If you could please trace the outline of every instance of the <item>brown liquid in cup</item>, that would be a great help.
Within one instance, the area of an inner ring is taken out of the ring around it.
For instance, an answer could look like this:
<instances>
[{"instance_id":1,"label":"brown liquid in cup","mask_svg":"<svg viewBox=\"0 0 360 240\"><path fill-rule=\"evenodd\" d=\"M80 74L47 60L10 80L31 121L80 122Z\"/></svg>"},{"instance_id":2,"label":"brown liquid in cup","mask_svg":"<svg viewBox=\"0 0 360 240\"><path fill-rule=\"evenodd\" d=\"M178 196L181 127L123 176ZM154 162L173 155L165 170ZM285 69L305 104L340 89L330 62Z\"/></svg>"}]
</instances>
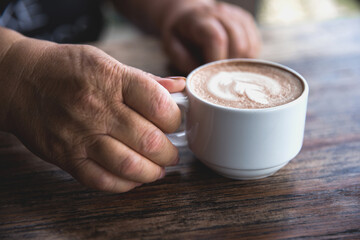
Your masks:
<instances>
[{"instance_id":1,"label":"brown liquid in cup","mask_svg":"<svg viewBox=\"0 0 360 240\"><path fill-rule=\"evenodd\" d=\"M197 70L191 77L189 86L196 96L210 103L227 107L245 109L252 109L269 108L282 105L290 102L298 98L304 90L303 82L294 74L279 67L268 65L264 63L233 61L221 62L213 65L209 65Z\"/></svg>"}]
</instances>

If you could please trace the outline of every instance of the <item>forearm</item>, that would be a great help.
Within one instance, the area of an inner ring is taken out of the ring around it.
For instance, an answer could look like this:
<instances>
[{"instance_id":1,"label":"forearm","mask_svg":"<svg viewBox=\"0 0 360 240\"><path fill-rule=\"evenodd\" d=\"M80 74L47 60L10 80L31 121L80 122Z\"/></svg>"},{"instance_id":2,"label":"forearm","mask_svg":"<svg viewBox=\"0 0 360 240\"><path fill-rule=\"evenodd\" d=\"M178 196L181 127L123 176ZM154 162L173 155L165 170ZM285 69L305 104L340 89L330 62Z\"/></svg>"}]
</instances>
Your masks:
<instances>
[{"instance_id":1,"label":"forearm","mask_svg":"<svg viewBox=\"0 0 360 240\"><path fill-rule=\"evenodd\" d=\"M32 82L27 81L30 77L34 77L38 73L33 71L38 59L47 47L49 42L34 39L26 37L14 31L0 27L0 131L12 131L12 125L14 118L13 114L21 110L22 106L18 104L16 106L15 102L20 102L25 97L19 91L20 88L24 86L24 84L32 85Z\"/></svg>"},{"instance_id":2,"label":"forearm","mask_svg":"<svg viewBox=\"0 0 360 240\"><path fill-rule=\"evenodd\" d=\"M20 41L25 37L20 34L14 31L4 28L0 27L0 131L4 131L8 130L7 123L7 119L10 106L11 98L16 88L17 83L15 82L17 81L11 74L8 58L9 53L12 49L14 45L17 41Z\"/></svg>"},{"instance_id":3,"label":"forearm","mask_svg":"<svg viewBox=\"0 0 360 240\"><path fill-rule=\"evenodd\" d=\"M154 33L159 33L166 21L170 21L171 17L176 12L181 12L200 4L213 4L216 0L113 0L113 2L118 11L140 27L145 30Z\"/></svg>"},{"instance_id":4,"label":"forearm","mask_svg":"<svg viewBox=\"0 0 360 240\"><path fill-rule=\"evenodd\" d=\"M13 44L17 41L25 37L14 31L4 28L0 26L0 61L3 60L4 57L10 49Z\"/></svg>"}]
</instances>

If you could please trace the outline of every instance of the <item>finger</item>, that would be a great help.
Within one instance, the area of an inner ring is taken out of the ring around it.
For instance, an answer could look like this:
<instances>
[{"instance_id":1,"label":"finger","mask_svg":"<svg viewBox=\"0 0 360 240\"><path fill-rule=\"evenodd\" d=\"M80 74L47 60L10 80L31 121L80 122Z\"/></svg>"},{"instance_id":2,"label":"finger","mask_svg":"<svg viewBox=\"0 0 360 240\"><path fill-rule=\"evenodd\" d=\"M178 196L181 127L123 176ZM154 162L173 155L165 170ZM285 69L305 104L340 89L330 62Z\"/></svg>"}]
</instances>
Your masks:
<instances>
[{"instance_id":1,"label":"finger","mask_svg":"<svg viewBox=\"0 0 360 240\"><path fill-rule=\"evenodd\" d=\"M219 19L223 25L227 32L229 40L229 44L228 55L229 58L244 57L246 57L249 46L248 37L247 37L243 27L237 22L233 21L233 19L228 19L228 15L227 17L228 12L224 11L223 10L220 14Z\"/></svg>"},{"instance_id":2,"label":"finger","mask_svg":"<svg viewBox=\"0 0 360 240\"><path fill-rule=\"evenodd\" d=\"M120 177L131 181L143 183L147 183L155 181L158 179L162 178L165 174L164 168L163 168L139 154L134 151L122 143L113 138L109 136L104 135L102 136L98 136L96 141L88 148L87 152L89 157L95 161L100 165L115 175Z\"/></svg>"},{"instance_id":3,"label":"finger","mask_svg":"<svg viewBox=\"0 0 360 240\"><path fill-rule=\"evenodd\" d=\"M130 68L125 78L123 92L124 103L129 106L134 110L153 123L164 132L173 132L179 127L181 120L181 112L177 105L171 97L168 91L157 83L155 79L151 77L151 75L134 68Z\"/></svg>"},{"instance_id":4,"label":"finger","mask_svg":"<svg viewBox=\"0 0 360 240\"><path fill-rule=\"evenodd\" d=\"M146 158L161 166L168 166L176 164L178 160L178 150L169 140L164 133L150 122L126 106L119 110L114 110L113 119L108 119L108 134L119 141L123 143Z\"/></svg>"},{"instance_id":5,"label":"finger","mask_svg":"<svg viewBox=\"0 0 360 240\"><path fill-rule=\"evenodd\" d=\"M72 166L64 170L68 171L71 175L81 183L87 186L98 190L112 192L116 192L120 193L122 192L126 192L136 187L141 185L141 184L118 177L106 170L90 159L82 159L84 160L79 160Z\"/></svg>"},{"instance_id":6,"label":"finger","mask_svg":"<svg viewBox=\"0 0 360 240\"><path fill-rule=\"evenodd\" d=\"M261 46L261 37L260 33L252 16L248 13L244 19L244 21L242 21L242 25L245 30L246 34L247 38L248 36L248 41L250 45L248 53L248 57L254 58L258 56L260 54Z\"/></svg>"},{"instance_id":7,"label":"finger","mask_svg":"<svg viewBox=\"0 0 360 240\"><path fill-rule=\"evenodd\" d=\"M228 39L227 34L224 28L220 22L215 18L211 17L207 17L195 22L190 28L191 29L189 37L192 37L198 46L202 48L205 62L209 62L219 60L227 58L228 50Z\"/></svg>"},{"instance_id":8,"label":"finger","mask_svg":"<svg viewBox=\"0 0 360 240\"><path fill-rule=\"evenodd\" d=\"M184 73L188 73L190 72L198 66L200 65L190 53L189 51L177 37L170 33L166 33L168 34L164 34L163 40L164 44L164 49L165 51L168 55L170 59L178 70Z\"/></svg>"},{"instance_id":9,"label":"finger","mask_svg":"<svg viewBox=\"0 0 360 240\"><path fill-rule=\"evenodd\" d=\"M246 11L240 8L235 8L232 6L226 3L221 3L223 4L220 4L225 11L225 12L229 12L226 15L236 16L237 20L238 21L233 21L239 23L243 30L244 30L245 36L248 40L248 48L246 52L246 57L255 57L259 54L261 46L261 39L260 34L257 27L254 19L252 15Z\"/></svg>"},{"instance_id":10,"label":"finger","mask_svg":"<svg viewBox=\"0 0 360 240\"><path fill-rule=\"evenodd\" d=\"M185 88L186 82L186 78L184 77L180 77L180 76L178 77L169 77L163 78L157 77L156 80L159 84L166 88L170 93L179 92L183 91Z\"/></svg>"}]
</instances>

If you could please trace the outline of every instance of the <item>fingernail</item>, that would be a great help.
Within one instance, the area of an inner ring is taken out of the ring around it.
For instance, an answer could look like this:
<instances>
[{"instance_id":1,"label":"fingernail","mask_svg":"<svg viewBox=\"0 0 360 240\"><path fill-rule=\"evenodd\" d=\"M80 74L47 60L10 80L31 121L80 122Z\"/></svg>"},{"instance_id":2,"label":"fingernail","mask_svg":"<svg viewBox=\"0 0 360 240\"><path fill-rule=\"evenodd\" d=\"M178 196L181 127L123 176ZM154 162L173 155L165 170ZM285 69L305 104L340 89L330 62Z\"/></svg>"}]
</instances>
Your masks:
<instances>
[{"instance_id":1,"label":"fingernail","mask_svg":"<svg viewBox=\"0 0 360 240\"><path fill-rule=\"evenodd\" d=\"M182 76L170 76L165 78L176 80L180 80L179 81L181 80L186 81L186 78Z\"/></svg>"},{"instance_id":2,"label":"fingernail","mask_svg":"<svg viewBox=\"0 0 360 240\"><path fill-rule=\"evenodd\" d=\"M137 183L136 182L135 187L138 187L144 184L142 183Z\"/></svg>"},{"instance_id":3,"label":"fingernail","mask_svg":"<svg viewBox=\"0 0 360 240\"><path fill-rule=\"evenodd\" d=\"M165 169L162 169L162 171L159 178L157 179L161 179L164 178L166 174Z\"/></svg>"}]
</instances>

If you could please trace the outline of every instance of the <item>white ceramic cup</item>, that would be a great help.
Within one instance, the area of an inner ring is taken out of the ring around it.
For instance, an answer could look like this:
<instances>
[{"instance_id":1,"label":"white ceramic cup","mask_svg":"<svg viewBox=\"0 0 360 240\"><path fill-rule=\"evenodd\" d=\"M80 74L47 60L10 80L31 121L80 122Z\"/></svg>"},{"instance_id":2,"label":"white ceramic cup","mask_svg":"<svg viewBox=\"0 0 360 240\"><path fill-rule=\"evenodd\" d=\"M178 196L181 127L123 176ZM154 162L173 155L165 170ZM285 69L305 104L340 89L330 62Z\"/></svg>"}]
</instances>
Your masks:
<instances>
[{"instance_id":1,"label":"white ceramic cup","mask_svg":"<svg viewBox=\"0 0 360 240\"><path fill-rule=\"evenodd\" d=\"M251 59L230 59L211 63L201 66L190 73L187 78L186 93L178 93L172 95L178 105L186 110L186 131L169 135L170 140L177 146L187 145L197 158L216 172L224 176L235 179L252 179L263 178L273 174L285 165L298 154L302 147L304 131L309 88L307 83L301 75L288 67L268 61ZM298 98L291 102L275 107L259 109L241 109L225 107L208 102L198 97L190 87L193 75L200 71L203 67L229 61L237 61L249 63L260 63L282 69L295 75L303 85L303 92Z\"/></svg>"}]
</instances>

